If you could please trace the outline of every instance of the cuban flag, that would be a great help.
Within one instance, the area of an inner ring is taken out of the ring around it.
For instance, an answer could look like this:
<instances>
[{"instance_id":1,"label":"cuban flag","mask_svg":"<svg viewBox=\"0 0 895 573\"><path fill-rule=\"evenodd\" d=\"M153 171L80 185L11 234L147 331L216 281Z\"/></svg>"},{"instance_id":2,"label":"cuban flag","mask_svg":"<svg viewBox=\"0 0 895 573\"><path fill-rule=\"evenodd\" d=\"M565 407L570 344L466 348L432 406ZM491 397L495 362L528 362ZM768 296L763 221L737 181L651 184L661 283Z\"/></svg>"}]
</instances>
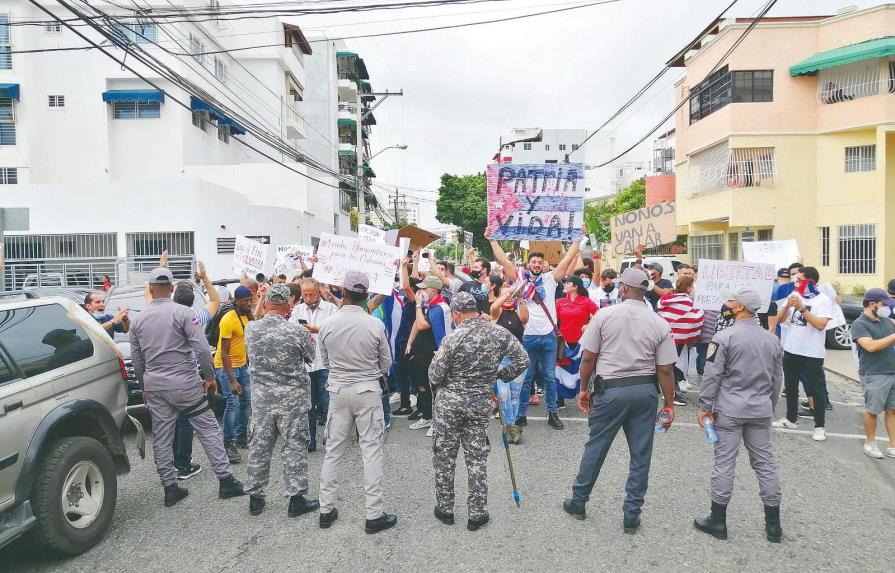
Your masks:
<instances>
[{"instance_id":1,"label":"cuban flag","mask_svg":"<svg viewBox=\"0 0 895 573\"><path fill-rule=\"evenodd\" d=\"M453 329L453 322L450 313L450 309L444 298L439 295L427 303L428 309L427 318L430 325L435 342L436 351L440 346L442 341Z\"/></svg>"},{"instance_id":2,"label":"cuban flag","mask_svg":"<svg viewBox=\"0 0 895 573\"><path fill-rule=\"evenodd\" d=\"M582 355L582 348L580 344L575 344L571 346L564 344L563 354L563 358L556 363L555 372L555 377L557 381L557 391L559 396L565 399L574 399L577 395L579 391L580 381L579 371Z\"/></svg>"},{"instance_id":3,"label":"cuban flag","mask_svg":"<svg viewBox=\"0 0 895 573\"><path fill-rule=\"evenodd\" d=\"M383 321L386 331L392 355L393 365L395 364L396 340L401 322L403 308L406 303L404 296L403 290L393 288L392 295L384 300L377 310L377 318Z\"/></svg>"}]
</instances>

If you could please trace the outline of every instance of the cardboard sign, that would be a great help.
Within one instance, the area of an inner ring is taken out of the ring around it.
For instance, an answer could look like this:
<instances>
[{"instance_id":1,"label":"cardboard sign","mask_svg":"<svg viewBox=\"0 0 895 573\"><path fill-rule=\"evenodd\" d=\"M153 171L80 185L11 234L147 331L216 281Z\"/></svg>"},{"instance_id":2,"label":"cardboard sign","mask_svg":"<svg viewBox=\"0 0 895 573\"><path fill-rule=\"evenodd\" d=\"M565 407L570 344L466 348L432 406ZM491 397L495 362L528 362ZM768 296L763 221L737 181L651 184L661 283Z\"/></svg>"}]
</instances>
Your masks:
<instances>
[{"instance_id":1,"label":"cardboard sign","mask_svg":"<svg viewBox=\"0 0 895 573\"><path fill-rule=\"evenodd\" d=\"M378 242L386 243L386 231L380 229L366 224L360 224L358 227L358 238L363 241Z\"/></svg>"},{"instance_id":2,"label":"cardboard sign","mask_svg":"<svg viewBox=\"0 0 895 573\"><path fill-rule=\"evenodd\" d=\"M291 245L277 245L276 250L276 257L273 271L274 275L286 274L288 279L293 275L301 272L301 262L304 261L306 267L313 268L313 262L309 260L314 256L314 247L305 245L293 244Z\"/></svg>"},{"instance_id":3,"label":"cardboard sign","mask_svg":"<svg viewBox=\"0 0 895 573\"><path fill-rule=\"evenodd\" d=\"M788 240L756 242L743 242L741 245L744 259L749 262L758 263L768 263L774 265L775 269L786 268L791 264L798 261L800 256L796 240L790 239Z\"/></svg>"},{"instance_id":4,"label":"cardboard sign","mask_svg":"<svg viewBox=\"0 0 895 573\"><path fill-rule=\"evenodd\" d=\"M529 241L529 252L542 252L546 261L552 265L557 265L563 259L563 243L558 241Z\"/></svg>"},{"instance_id":5,"label":"cardboard sign","mask_svg":"<svg viewBox=\"0 0 895 573\"><path fill-rule=\"evenodd\" d=\"M487 166L487 179L488 229L495 240L574 241L580 239L584 206L584 164L559 164L492 164Z\"/></svg>"},{"instance_id":6,"label":"cardboard sign","mask_svg":"<svg viewBox=\"0 0 895 573\"><path fill-rule=\"evenodd\" d=\"M369 278L371 293L390 295L398 268L397 264L402 257L399 247L359 240L355 237L345 237L322 232L317 251L317 263L314 268L313 277L322 283L339 286L343 285L345 273L350 270L364 272Z\"/></svg>"},{"instance_id":7,"label":"cardboard sign","mask_svg":"<svg viewBox=\"0 0 895 573\"><path fill-rule=\"evenodd\" d=\"M430 232L413 225L408 225L400 229L398 233L399 238L410 238L410 246L414 251L424 247L437 240L440 239L440 235Z\"/></svg>"},{"instance_id":8,"label":"cardboard sign","mask_svg":"<svg viewBox=\"0 0 895 573\"><path fill-rule=\"evenodd\" d=\"M238 235L235 240L233 260L233 271L238 275L244 272L252 279L259 273L263 273L266 267L269 245L259 242L247 237Z\"/></svg>"},{"instance_id":9,"label":"cardboard sign","mask_svg":"<svg viewBox=\"0 0 895 573\"><path fill-rule=\"evenodd\" d=\"M648 248L657 247L664 244L673 242L677 239L676 222L676 201L670 201L630 211L611 217L611 253L617 256L622 256L633 252L638 245L644 245Z\"/></svg>"},{"instance_id":10,"label":"cardboard sign","mask_svg":"<svg viewBox=\"0 0 895 573\"><path fill-rule=\"evenodd\" d=\"M724 302L721 292L728 290L732 290L741 285L745 285L756 290L761 297L762 305L758 312L766 312L771 301L771 294L776 275L776 268L771 264L712 260L706 259L699 259L698 264L699 271L694 287L693 295L695 307L706 310L720 310Z\"/></svg>"}]
</instances>

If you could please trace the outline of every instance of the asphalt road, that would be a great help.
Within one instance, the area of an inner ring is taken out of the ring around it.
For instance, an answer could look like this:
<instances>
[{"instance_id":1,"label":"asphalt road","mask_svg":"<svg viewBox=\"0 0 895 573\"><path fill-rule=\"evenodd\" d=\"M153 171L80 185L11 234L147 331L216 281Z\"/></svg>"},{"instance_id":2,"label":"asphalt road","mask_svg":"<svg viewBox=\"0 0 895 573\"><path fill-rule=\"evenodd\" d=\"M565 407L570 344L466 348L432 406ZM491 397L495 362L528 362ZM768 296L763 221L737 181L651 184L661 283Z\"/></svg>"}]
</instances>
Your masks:
<instances>
[{"instance_id":1,"label":"asphalt road","mask_svg":"<svg viewBox=\"0 0 895 573\"><path fill-rule=\"evenodd\" d=\"M119 480L118 506L109 534L98 546L79 557L63 561L51 560L16 544L0 552L0 570L20 573L58 571L72 572L239 571L461 571L722 570L735 571L834 570L882 571L891 569L891 543L895 529L895 459L871 460L861 451L861 396L854 383L830 377L830 392L836 408L828 419L829 441L815 444L809 437L812 424L805 420L798 432L774 432L774 451L782 473L784 543L770 545L763 536L763 516L755 478L742 451L735 495L728 512L729 541L719 541L692 530L692 519L707 514L711 452L695 423L695 406L677 408L678 422L669 434L656 437L650 484L640 532L632 537L621 532L621 507L628 460L624 438L618 437L597 483L586 521L578 522L560 509L577 469L586 434L586 423L570 404L565 431L550 430L543 422L544 406L531 407L525 443L512 449L523 500L520 510L512 502L509 477L496 421L490 427L492 450L489 466L491 524L474 534L465 529L465 466L459 462L457 525L446 527L432 517L434 498L430 439L421 431L408 431L406 419L397 422L387 438L385 484L387 511L399 514L398 527L375 536L363 533L361 465L356 445L350 448L341 468L340 519L330 530L319 530L315 514L287 520L285 499L272 495L264 515L249 517L246 498L221 501L216 498L216 483L208 470L185 483L191 495L174 508L163 508L162 493L151 457L141 461L132 450L133 471ZM322 452L311 455L311 494L316 495ZM279 484L277 463L270 492ZM196 461L206 463L197 443ZM236 475L244 478L245 466L237 466Z\"/></svg>"}]
</instances>

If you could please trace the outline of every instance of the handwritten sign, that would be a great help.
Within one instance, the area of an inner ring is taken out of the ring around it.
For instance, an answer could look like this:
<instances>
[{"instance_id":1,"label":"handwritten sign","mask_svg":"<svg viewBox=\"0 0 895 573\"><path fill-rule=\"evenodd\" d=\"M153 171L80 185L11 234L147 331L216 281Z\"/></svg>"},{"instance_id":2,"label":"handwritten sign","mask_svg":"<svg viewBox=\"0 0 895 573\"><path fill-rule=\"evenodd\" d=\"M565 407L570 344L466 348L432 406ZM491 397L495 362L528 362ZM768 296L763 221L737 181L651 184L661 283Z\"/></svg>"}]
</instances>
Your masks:
<instances>
[{"instance_id":1,"label":"handwritten sign","mask_svg":"<svg viewBox=\"0 0 895 573\"><path fill-rule=\"evenodd\" d=\"M358 239L365 241L386 243L386 231L379 229L379 228L364 224L360 224L358 227Z\"/></svg>"},{"instance_id":2,"label":"handwritten sign","mask_svg":"<svg viewBox=\"0 0 895 573\"><path fill-rule=\"evenodd\" d=\"M434 257L434 252L429 249L422 249L420 255L418 266L418 270L421 272L432 272L432 261Z\"/></svg>"},{"instance_id":3,"label":"handwritten sign","mask_svg":"<svg viewBox=\"0 0 895 573\"><path fill-rule=\"evenodd\" d=\"M238 235L235 240L233 262L233 271L238 275L244 272L253 279L258 273L263 273L266 266L269 245L254 240L244 236Z\"/></svg>"},{"instance_id":4,"label":"handwritten sign","mask_svg":"<svg viewBox=\"0 0 895 573\"><path fill-rule=\"evenodd\" d=\"M612 237L611 250L613 254L620 256L633 252L638 245L644 245L650 248L673 242L677 239L676 224L676 201L670 201L630 211L611 217L611 233Z\"/></svg>"},{"instance_id":5,"label":"handwritten sign","mask_svg":"<svg viewBox=\"0 0 895 573\"><path fill-rule=\"evenodd\" d=\"M699 272L695 283L693 296L695 307L706 310L720 310L725 301L722 295L723 291L731 290L744 285L756 290L761 297L762 305L758 312L766 312L770 303L771 293L777 272L772 264L724 261L704 259L700 259L698 263Z\"/></svg>"},{"instance_id":6,"label":"handwritten sign","mask_svg":"<svg viewBox=\"0 0 895 573\"><path fill-rule=\"evenodd\" d=\"M314 254L314 250L313 246L294 244L289 245L277 245L276 250L276 257L274 265L274 275L284 274L289 275L301 272L301 262L304 261L306 267L310 268L314 265L310 260Z\"/></svg>"},{"instance_id":7,"label":"handwritten sign","mask_svg":"<svg viewBox=\"0 0 895 573\"><path fill-rule=\"evenodd\" d=\"M366 273L370 283L370 292L378 294L391 294L395 276L398 268L396 263L402 258L400 248L382 243L363 241L355 237L345 237L322 232L317 251L317 263L314 268L313 277L322 283L342 286L345 274L349 269Z\"/></svg>"},{"instance_id":8,"label":"handwritten sign","mask_svg":"<svg viewBox=\"0 0 895 573\"><path fill-rule=\"evenodd\" d=\"M784 268L799 260L799 252L796 240L790 238L789 240L751 242L743 242L741 246L742 247L743 257L746 261L756 263L768 263L774 265L775 269Z\"/></svg>"},{"instance_id":9,"label":"handwritten sign","mask_svg":"<svg viewBox=\"0 0 895 573\"><path fill-rule=\"evenodd\" d=\"M487 182L488 230L494 240L520 240L527 239L544 241L555 240L568 242L580 240L584 206L584 175L583 164L492 164L487 166Z\"/></svg>"},{"instance_id":10,"label":"handwritten sign","mask_svg":"<svg viewBox=\"0 0 895 573\"><path fill-rule=\"evenodd\" d=\"M473 233L465 230L464 235L464 244L467 246L472 246L474 237Z\"/></svg>"}]
</instances>

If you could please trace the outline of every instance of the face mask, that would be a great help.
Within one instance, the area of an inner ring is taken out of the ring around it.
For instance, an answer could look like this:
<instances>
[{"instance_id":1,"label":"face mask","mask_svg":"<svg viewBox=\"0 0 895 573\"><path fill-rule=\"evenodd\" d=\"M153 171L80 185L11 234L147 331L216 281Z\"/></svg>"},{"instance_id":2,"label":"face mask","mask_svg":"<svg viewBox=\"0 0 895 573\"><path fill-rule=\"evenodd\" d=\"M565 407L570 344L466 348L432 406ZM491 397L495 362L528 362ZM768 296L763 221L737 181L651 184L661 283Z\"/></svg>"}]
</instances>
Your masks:
<instances>
[{"instance_id":1,"label":"face mask","mask_svg":"<svg viewBox=\"0 0 895 573\"><path fill-rule=\"evenodd\" d=\"M92 315L94 319L99 320L103 318L104 317L104 313L100 312L91 312L91 316Z\"/></svg>"},{"instance_id":2,"label":"face mask","mask_svg":"<svg viewBox=\"0 0 895 573\"><path fill-rule=\"evenodd\" d=\"M614 285L610 285L608 286L604 286L602 287L605 293L611 293L614 289Z\"/></svg>"},{"instance_id":3,"label":"face mask","mask_svg":"<svg viewBox=\"0 0 895 573\"><path fill-rule=\"evenodd\" d=\"M588 289L591 285L591 280L587 278L583 278L582 280L584 288Z\"/></svg>"},{"instance_id":4,"label":"face mask","mask_svg":"<svg viewBox=\"0 0 895 573\"><path fill-rule=\"evenodd\" d=\"M886 306L881 306L876 309L876 315L881 318L886 318L890 317L892 312L890 307Z\"/></svg>"},{"instance_id":5,"label":"face mask","mask_svg":"<svg viewBox=\"0 0 895 573\"><path fill-rule=\"evenodd\" d=\"M483 283L480 287L480 292L483 294L487 294L488 290L488 287L484 284Z\"/></svg>"},{"instance_id":6,"label":"face mask","mask_svg":"<svg viewBox=\"0 0 895 573\"><path fill-rule=\"evenodd\" d=\"M474 280L478 280L480 277L482 273L482 271L471 270L469 274L470 278Z\"/></svg>"}]
</instances>

